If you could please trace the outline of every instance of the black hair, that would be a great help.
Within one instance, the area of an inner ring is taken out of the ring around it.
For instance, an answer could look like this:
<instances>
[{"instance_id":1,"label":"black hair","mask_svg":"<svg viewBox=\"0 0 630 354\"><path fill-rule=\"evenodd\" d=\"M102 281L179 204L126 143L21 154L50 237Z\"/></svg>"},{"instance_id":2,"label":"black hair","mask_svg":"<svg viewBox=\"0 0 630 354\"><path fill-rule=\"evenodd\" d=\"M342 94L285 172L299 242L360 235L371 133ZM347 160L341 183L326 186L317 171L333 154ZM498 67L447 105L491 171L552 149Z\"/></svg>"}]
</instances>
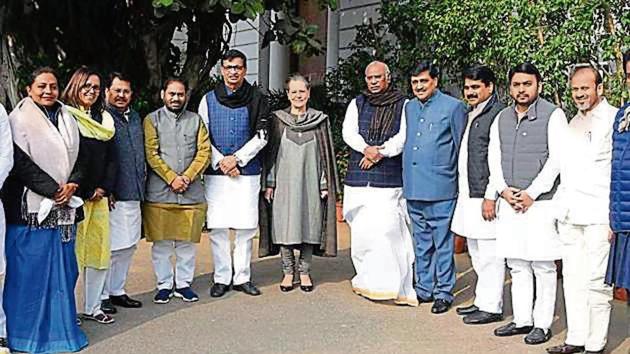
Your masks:
<instances>
[{"instance_id":1,"label":"black hair","mask_svg":"<svg viewBox=\"0 0 630 354\"><path fill-rule=\"evenodd\" d=\"M431 78L435 79L439 79L440 74L440 70L438 66L430 61L428 60L423 60L417 64L411 72L411 76L417 76L421 74L423 72L428 71L429 74Z\"/></svg>"},{"instance_id":2,"label":"black hair","mask_svg":"<svg viewBox=\"0 0 630 354\"><path fill-rule=\"evenodd\" d=\"M224 53L221 59L221 62L228 60L232 60L233 59L238 58L242 59L244 68L247 68L247 59L244 53L238 50L234 49L231 49Z\"/></svg>"},{"instance_id":3,"label":"black hair","mask_svg":"<svg viewBox=\"0 0 630 354\"><path fill-rule=\"evenodd\" d=\"M513 76L517 73L523 73L533 75L535 76L539 85L542 81L542 76L537 68L534 64L527 62L519 64L514 67L510 69L508 76L508 82L511 83Z\"/></svg>"},{"instance_id":4,"label":"black hair","mask_svg":"<svg viewBox=\"0 0 630 354\"><path fill-rule=\"evenodd\" d=\"M36 69L30 74L28 86L31 86L35 81L37 77L43 74L50 74L54 76L56 78L58 78L56 71L52 68L48 66L43 66L45 67L40 67Z\"/></svg>"},{"instance_id":5,"label":"black hair","mask_svg":"<svg viewBox=\"0 0 630 354\"><path fill-rule=\"evenodd\" d=\"M125 81L129 83L131 87L131 88L133 92L134 86L131 79L123 73L115 71L116 72L111 72L108 77L107 86L107 88L111 88L111 84L112 85L114 80L117 79L121 81Z\"/></svg>"},{"instance_id":6,"label":"black hair","mask_svg":"<svg viewBox=\"0 0 630 354\"><path fill-rule=\"evenodd\" d=\"M628 62L630 62L630 49L628 49L623 55L623 69L626 75L628 74L627 67Z\"/></svg>"},{"instance_id":7,"label":"black hair","mask_svg":"<svg viewBox=\"0 0 630 354\"><path fill-rule=\"evenodd\" d=\"M478 80L483 82L487 87L491 84L495 85L496 81L496 77L494 73L488 66L482 65L475 65L464 70L463 75L464 79L468 79L477 81Z\"/></svg>"},{"instance_id":8,"label":"black hair","mask_svg":"<svg viewBox=\"0 0 630 354\"><path fill-rule=\"evenodd\" d=\"M166 91L166 90L171 83L177 82L183 85L185 89L185 91L188 91L188 85L186 81L180 78L174 77L169 77L164 83L162 87L162 90Z\"/></svg>"}]
</instances>

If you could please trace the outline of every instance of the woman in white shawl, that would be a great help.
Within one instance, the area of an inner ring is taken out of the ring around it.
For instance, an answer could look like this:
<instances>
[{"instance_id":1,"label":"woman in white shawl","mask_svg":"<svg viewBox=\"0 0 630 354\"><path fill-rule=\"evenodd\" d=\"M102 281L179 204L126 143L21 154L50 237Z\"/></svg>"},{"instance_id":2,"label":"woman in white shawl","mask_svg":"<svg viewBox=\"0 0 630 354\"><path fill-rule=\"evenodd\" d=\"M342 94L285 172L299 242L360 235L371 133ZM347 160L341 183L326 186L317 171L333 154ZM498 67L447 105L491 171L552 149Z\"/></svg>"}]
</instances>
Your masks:
<instances>
[{"instance_id":1,"label":"woman in white shawl","mask_svg":"<svg viewBox=\"0 0 630 354\"><path fill-rule=\"evenodd\" d=\"M7 219L6 242L6 273L4 295L4 304L7 320L8 345L12 351L35 353L77 352L87 345L87 338L77 325L74 290L78 274L74 245L76 229L76 213L74 208L81 205L81 200L73 196L81 180L81 164L77 162L79 154L79 132L76 122L57 99L59 94L57 79L51 68L42 68L34 72L27 90L29 96L18 103L9 117L14 146L14 166L3 187L2 196Z\"/></svg>"}]
</instances>

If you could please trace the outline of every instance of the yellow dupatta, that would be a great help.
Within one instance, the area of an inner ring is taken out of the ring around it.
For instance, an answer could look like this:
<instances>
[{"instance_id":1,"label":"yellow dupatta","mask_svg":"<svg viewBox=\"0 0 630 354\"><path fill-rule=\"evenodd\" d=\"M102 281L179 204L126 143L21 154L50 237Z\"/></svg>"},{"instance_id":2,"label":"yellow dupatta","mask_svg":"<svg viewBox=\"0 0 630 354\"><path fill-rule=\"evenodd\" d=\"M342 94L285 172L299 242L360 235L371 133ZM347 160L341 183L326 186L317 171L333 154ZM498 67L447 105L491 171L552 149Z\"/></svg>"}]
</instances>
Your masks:
<instances>
[{"instance_id":1,"label":"yellow dupatta","mask_svg":"<svg viewBox=\"0 0 630 354\"><path fill-rule=\"evenodd\" d=\"M80 132L82 136L95 139L101 141L109 141L114 137L115 129L113 117L106 111L102 111L102 123L99 123L90 117L90 116L86 111L70 106L66 106L69 112L74 116L77 121Z\"/></svg>"}]
</instances>

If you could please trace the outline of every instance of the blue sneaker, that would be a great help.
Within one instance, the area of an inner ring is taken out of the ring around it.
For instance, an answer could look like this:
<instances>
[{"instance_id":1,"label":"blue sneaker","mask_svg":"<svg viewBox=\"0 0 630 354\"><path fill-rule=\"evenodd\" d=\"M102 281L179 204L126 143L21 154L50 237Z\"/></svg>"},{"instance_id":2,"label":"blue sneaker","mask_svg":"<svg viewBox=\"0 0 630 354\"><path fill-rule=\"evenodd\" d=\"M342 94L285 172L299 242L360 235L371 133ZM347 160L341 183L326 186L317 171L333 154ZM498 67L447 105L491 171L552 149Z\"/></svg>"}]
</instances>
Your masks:
<instances>
[{"instance_id":1,"label":"blue sneaker","mask_svg":"<svg viewBox=\"0 0 630 354\"><path fill-rule=\"evenodd\" d=\"M187 287L183 288L175 289L174 294L174 296L182 299L183 301L188 302L195 302L199 300L199 299L196 293L194 293L190 287Z\"/></svg>"},{"instance_id":2,"label":"blue sneaker","mask_svg":"<svg viewBox=\"0 0 630 354\"><path fill-rule=\"evenodd\" d=\"M153 300L154 303L159 304L164 304L168 303L173 295L172 291L169 289L160 289L155 296Z\"/></svg>"}]
</instances>

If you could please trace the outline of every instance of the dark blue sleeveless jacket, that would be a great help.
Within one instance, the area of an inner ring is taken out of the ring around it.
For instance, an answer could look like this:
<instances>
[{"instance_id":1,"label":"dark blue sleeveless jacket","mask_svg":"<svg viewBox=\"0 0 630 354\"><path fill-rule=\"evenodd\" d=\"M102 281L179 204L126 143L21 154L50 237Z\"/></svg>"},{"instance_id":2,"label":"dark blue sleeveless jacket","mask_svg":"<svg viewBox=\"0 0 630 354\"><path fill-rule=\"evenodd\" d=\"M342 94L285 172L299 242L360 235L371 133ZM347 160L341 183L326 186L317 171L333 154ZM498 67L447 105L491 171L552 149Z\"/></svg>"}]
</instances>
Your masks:
<instances>
[{"instance_id":1,"label":"dark blue sleeveless jacket","mask_svg":"<svg viewBox=\"0 0 630 354\"><path fill-rule=\"evenodd\" d=\"M349 186L360 187L368 186L386 188L402 187L402 154L391 158L385 157L378 163L369 170L363 170L359 167L359 163L364 154L351 150L348 168L348 172L344 184ZM377 141L368 139L368 133L371 121L377 107L371 105L367 100L364 95L360 95L355 100L359 114L358 125L359 123L359 133L368 145L373 146L381 145L396 134L400 128L402 111L404 104L404 100L400 100L395 107L395 115L391 130L385 134L383 138Z\"/></svg>"},{"instance_id":2,"label":"dark blue sleeveless jacket","mask_svg":"<svg viewBox=\"0 0 630 354\"><path fill-rule=\"evenodd\" d=\"M209 124L209 132L212 144L224 155L232 155L246 144L251 138L251 130L248 111L247 107L231 108L221 105L217 99L214 91L210 91L206 96ZM245 166L241 168L241 175L257 175L261 173L261 165L259 157L257 156ZM204 174L217 175L224 175L220 169L208 168Z\"/></svg>"},{"instance_id":3,"label":"dark blue sleeveless jacket","mask_svg":"<svg viewBox=\"0 0 630 354\"><path fill-rule=\"evenodd\" d=\"M610 204L610 225L613 232L630 232L630 131L619 133L619 124L623 117L626 110L630 109L630 102L620 109L616 115L613 132L612 168L611 173Z\"/></svg>"}]
</instances>

